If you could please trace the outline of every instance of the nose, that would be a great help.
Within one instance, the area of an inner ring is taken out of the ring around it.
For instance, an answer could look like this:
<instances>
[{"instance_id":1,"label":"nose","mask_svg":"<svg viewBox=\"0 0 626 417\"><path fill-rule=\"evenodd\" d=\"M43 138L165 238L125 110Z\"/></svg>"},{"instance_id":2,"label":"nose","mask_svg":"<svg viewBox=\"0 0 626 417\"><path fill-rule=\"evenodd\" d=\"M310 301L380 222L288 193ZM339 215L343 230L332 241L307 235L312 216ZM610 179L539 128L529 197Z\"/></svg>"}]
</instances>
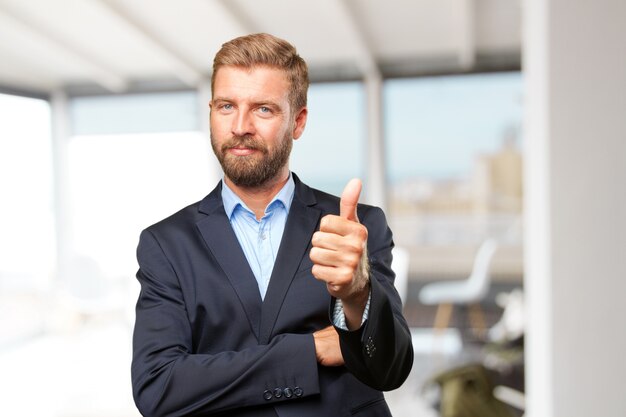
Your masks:
<instances>
[{"instance_id":1,"label":"nose","mask_svg":"<svg viewBox=\"0 0 626 417\"><path fill-rule=\"evenodd\" d=\"M248 111L241 110L240 112L239 110L233 119L232 134L236 136L240 136L251 135L255 133L254 124L251 116Z\"/></svg>"}]
</instances>

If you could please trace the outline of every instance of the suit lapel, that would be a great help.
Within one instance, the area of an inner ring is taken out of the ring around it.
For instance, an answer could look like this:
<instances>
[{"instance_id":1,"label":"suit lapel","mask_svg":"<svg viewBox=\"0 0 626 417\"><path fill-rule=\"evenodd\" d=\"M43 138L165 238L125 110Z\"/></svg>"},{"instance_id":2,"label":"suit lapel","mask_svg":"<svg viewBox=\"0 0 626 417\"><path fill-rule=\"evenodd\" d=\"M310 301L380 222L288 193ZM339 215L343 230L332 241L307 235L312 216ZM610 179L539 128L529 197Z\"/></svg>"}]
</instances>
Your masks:
<instances>
[{"instance_id":1,"label":"suit lapel","mask_svg":"<svg viewBox=\"0 0 626 417\"><path fill-rule=\"evenodd\" d=\"M260 335L259 343L264 344L269 342L273 329L284 299L303 257L308 255L308 248L313 234L317 228L321 211L308 205L315 205L315 198L311 190L297 179L294 174L296 185L296 193L290 208L289 214L266 294L262 306Z\"/></svg>"},{"instance_id":2,"label":"suit lapel","mask_svg":"<svg viewBox=\"0 0 626 417\"><path fill-rule=\"evenodd\" d=\"M259 339L261 308L262 302L257 282L242 250L223 207L221 196L221 187L219 186L200 204L200 211L208 215L198 222L197 226L204 240L227 277L235 291L245 311L255 336Z\"/></svg>"}]
</instances>

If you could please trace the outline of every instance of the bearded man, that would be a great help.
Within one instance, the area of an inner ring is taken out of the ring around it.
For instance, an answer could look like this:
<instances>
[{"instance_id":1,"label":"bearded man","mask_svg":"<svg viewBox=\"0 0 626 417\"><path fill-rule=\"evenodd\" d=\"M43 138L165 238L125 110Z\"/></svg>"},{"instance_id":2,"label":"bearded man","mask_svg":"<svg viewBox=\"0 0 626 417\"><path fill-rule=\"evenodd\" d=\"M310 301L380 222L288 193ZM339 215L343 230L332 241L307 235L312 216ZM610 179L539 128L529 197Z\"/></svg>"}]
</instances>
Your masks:
<instances>
[{"instance_id":1,"label":"bearded man","mask_svg":"<svg viewBox=\"0 0 626 417\"><path fill-rule=\"evenodd\" d=\"M306 97L309 83L306 64L291 44L266 33L239 37L224 44L214 59L210 108L211 144L225 177L208 196L142 231L137 252L141 290L137 305L133 347L132 378L134 399L143 416L223 416L288 417L391 416L381 391L398 388L410 373L413 357L411 340L390 266L393 241L382 210L358 203L361 187L360 180L349 181L340 199L304 185L288 167L292 143L303 134L307 119Z\"/></svg>"}]
</instances>

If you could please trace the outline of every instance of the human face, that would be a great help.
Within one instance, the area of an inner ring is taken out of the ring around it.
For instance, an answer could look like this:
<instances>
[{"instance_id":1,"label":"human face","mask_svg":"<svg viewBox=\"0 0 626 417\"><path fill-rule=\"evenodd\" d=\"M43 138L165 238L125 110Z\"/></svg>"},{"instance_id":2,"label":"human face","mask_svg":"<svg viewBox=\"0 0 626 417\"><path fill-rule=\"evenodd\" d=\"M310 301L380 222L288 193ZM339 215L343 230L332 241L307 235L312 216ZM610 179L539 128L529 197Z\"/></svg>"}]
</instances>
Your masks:
<instances>
[{"instance_id":1,"label":"human face","mask_svg":"<svg viewBox=\"0 0 626 417\"><path fill-rule=\"evenodd\" d=\"M286 177L288 173L288 161L292 146L292 140L301 136L306 120L306 108L300 109L295 115L290 107L289 96L289 83L284 70L265 66L246 68L230 66L219 67L214 80L210 122L212 148L218 159L227 178L237 186L253 188L269 185Z\"/></svg>"}]
</instances>

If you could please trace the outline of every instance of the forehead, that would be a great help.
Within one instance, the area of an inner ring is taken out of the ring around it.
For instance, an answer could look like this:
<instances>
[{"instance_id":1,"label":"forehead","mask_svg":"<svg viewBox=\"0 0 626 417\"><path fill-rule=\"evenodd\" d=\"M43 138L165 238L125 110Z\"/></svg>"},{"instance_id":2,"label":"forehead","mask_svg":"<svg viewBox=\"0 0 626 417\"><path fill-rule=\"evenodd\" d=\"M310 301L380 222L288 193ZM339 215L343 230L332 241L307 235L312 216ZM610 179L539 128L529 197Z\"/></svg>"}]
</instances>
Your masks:
<instances>
[{"instance_id":1,"label":"forehead","mask_svg":"<svg viewBox=\"0 0 626 417\"><path fill-rule=\"evenodd\" d=\"M223 98L259 101L268 100L279 101L288 100L289 90L289 83L286 72L282 69L266 66L256 66L249 68L234 66L223 66L218 69L214 78L213 93L213 98Z\"/></svg>"}]
</instances>

